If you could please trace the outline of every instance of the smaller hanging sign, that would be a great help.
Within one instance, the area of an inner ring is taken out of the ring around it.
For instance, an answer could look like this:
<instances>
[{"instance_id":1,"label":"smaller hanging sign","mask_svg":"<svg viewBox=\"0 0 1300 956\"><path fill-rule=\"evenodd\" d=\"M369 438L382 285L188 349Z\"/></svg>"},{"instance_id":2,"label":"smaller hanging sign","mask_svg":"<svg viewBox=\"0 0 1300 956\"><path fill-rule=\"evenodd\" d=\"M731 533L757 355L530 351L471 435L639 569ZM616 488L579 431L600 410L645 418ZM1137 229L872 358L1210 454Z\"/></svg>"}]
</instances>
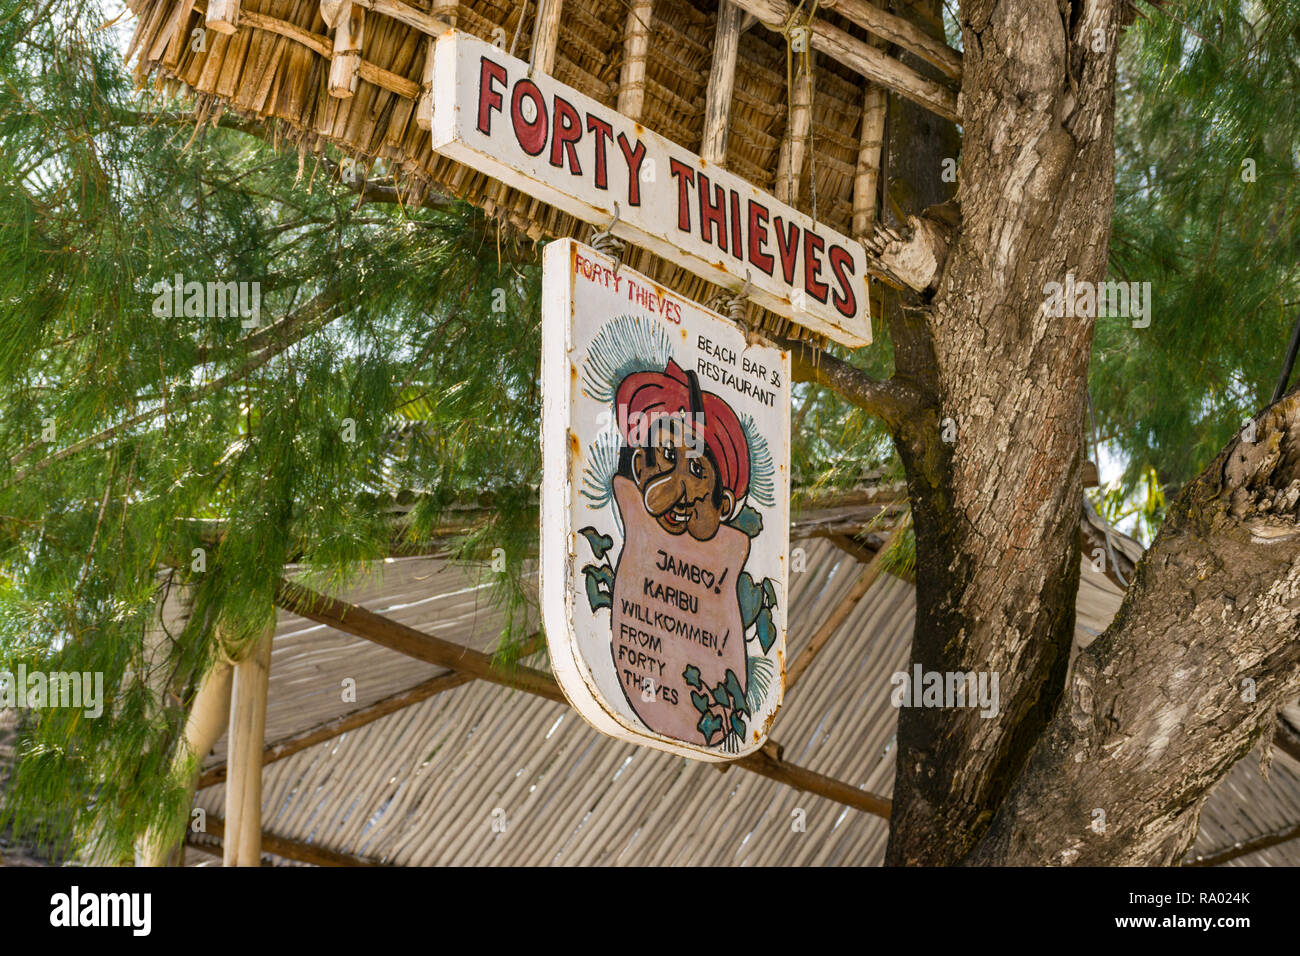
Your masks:
<instances>
[{"instance_id":1,"label":"smaller hanging sign","mask_svg":"<svg viewBox=\"0 0 1300 956\"><path fill-rule=\"evenodd\" d=\"M568 239L549 243L543 257L543 455L541 604L552 664L564 694L589 723L609 735L704 760L730 760L762 747L783 695L789 537L789 352L747 338L732 323L584 245Z\"/></svg>"},{"instance_id":2,"label":"smaller hanging sign","mask_svg":"<svg viewBox=\"0 0 1300 956\"><path fill-rule=\"evenodd\" d=\"M432 149L599 227L641 246L732 292L742 290L761 306L845 345L859 346L871 343L865 250L858 243L612 109L473 36L451 29L437 39L434 56Z\"/></svg>"}]
</instances>

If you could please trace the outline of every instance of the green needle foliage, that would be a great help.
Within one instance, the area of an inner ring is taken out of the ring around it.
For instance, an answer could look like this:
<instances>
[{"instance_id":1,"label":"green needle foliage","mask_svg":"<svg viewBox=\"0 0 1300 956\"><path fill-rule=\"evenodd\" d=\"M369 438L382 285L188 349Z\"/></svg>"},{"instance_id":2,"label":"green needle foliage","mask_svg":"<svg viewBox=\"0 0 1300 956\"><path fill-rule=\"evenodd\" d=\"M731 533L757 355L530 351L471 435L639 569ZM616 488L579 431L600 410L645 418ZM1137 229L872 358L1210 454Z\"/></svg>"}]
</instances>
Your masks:
<instances>
[{"instance_id":1,"label":"green needle foliage","mask_svg":"<svg viewBox=\"0 0 1300 956\"><path fill-rule=\"evenodd\" d=\"M487 540L518 568L535 535L534 489L538 481L538 271L532 251L519 250L471 208L445 202L415 209L396 202L361 202L333 162L273 150L234 119L196 131L181 105L135 96L95 4L6 2L0 8L0 453L0 670L102 672L108 700L98 720L69 707L21 710L23 744L4 810L58 851L74 838L97 859L122 860L145 827L185 821L184 790L169 768L187 704L212 653L236 654L274 618L273 594L287 561L306 564L319 584L342 581L364 561L425 544L451 503L488 503L467 546ZM156 286L179 275L188 283L259 283L260 321L249 329L240 315L175 315ZM152 624L160 597L183 586L193 609L183 633L165 634ZM522 592L506 587L500 597L516 611ZM370 186L391 187L382 170L370 170Z\"/></svg>"},{"instance_id":2,"label":"green needle foliage","mask_svg":"<svg viewBox=\"0 0 1300 956\"><path fill-rule=\"evenodd\" d=\"M1125 37L1118 97L1116 210L1111 248L1112 278L1151 283L1153 302L1149 328L1133 328L1128 318L1102 318L1097 325L1091 382L1099 438L1119 453L1127 465L1121 483L1106 496L1102 513L1113 520L1127 512L1138 513L1148 534L1163 515L1163 502L1203 467L1270 400L1300 303L1300 193L1300 124L1296 120L1300 89L1300 7L1294 0L1138 5L1145 16Z\"/></svg>"}]
</instances>

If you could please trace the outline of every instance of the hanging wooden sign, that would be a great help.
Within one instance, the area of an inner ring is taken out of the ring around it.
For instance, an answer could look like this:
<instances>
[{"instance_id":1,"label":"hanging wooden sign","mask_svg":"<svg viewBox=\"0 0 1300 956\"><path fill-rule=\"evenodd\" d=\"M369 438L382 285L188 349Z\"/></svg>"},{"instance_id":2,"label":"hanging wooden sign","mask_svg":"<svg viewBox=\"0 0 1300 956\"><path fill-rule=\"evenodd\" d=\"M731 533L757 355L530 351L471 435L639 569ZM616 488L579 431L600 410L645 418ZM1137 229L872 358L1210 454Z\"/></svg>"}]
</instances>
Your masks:
<instances>
[{"instance_id":1,"label":"hanging wooden sign","mask_svg":"<svg viewBox=\"0 0 1300 956\"><path fill-rule=\"evenodd\" d=\"M438 38L434 56L433 149L586 221L606 228L616 218L611 233L644 247L733 292L742 290L759 305L851 347L871 343L865 249L858 243L596 101L478 38L452 29Z\"/></svg>"},{"instance_id":2,"label":"hanging wooden sign","mask_svg":"<svg viewBox=\"0 0 1300 956\"><path fill-rule=\"evenodd\" d=\"M548 244L543 259L543 458L541 603L553 669L567 697L588 722L609 735L705 760L731 760L762 746L783 692L789 527L789 353L747 338L731 322L570 239Z\"/></svg>"}]
</instances>

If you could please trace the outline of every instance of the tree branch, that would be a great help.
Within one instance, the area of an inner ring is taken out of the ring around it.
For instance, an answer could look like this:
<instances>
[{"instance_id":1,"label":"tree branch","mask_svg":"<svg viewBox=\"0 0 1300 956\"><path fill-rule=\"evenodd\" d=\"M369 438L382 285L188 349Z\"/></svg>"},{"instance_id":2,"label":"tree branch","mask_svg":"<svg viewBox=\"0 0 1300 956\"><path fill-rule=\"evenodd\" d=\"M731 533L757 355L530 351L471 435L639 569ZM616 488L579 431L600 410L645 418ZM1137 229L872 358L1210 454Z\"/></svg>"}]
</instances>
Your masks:
<instances>
[{"instance_id":1,"label":"tree branch","mask_svg":"<svg viewBox=\"0 0 1300 956\"><path fill-rule=\"evenodd\" d=\"M1062 701L982 842L966 862L998 865L1087 864L1170 865L1184 857L1197 833L1200 810L1210 789L1262 740L1277 734L1276 714L1300 688L1300 438L1300 388L1258 416L1254 443L1237 438L1172 503L1164 526L1136 570L1135 578L1110 629L1079 655Z\"/></svg>"},{"instance_id":2,"label":"tree branch","mask_svg":"<svg viewBox=\"0 0 1300 956\"><path fill-rule=\"evenodd\" d=\"M299 311L276 324L278 340L251 357L240 367L209 382L187 395L167 403L160 403L55 452L16 472L0 488L6 489L81 451L110 440L130 429L163 415L194 404L222 389L245 378L299 341L336 317L336 310L341 295L337 288L327 288L302 307ZM10 465L16 465L32 446L10 458Z\"/></svg>"},{"instance_id":3,"label":"tree branch","mask_svg":"<svg viewBox=\"0 0 1300 956\"><path fill-rule=\"evenodd\" d=\"M778 338L777 343L791 352L792 374L795 381L816 383L831 390L852 404L879 418L894 431L899 430L924 407L924 399L920 392L896 379L881 381L844 361L803 341Z\"/></svg>"}]
</instances>

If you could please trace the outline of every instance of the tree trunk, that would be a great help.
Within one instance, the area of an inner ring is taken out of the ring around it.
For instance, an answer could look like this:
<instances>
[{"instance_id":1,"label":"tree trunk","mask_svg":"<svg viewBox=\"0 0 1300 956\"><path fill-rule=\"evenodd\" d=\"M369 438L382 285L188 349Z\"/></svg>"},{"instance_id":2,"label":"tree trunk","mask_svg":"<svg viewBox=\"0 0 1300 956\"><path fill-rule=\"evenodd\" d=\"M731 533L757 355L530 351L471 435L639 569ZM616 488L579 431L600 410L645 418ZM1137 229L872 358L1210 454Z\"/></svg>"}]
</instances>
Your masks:
<instances>
[{"instance_id":1,"label":"tree trunk","mask_svg":"<svg viewBox=\"0 0 1300 956\"><path fill-rule=\"evenodd\" d=\"M910 336L926 341L934 362L898 370L933 400L930 409L895 430L913 501L917 540L917 620L911 662L928 671L998 674L1001 707L987 719L975 708L913 707L900 710L897 771L887 863L950 864L960 860L978 843L1047 722L1063 688L1073 633L1080 558L1077 545L1087 370L1093 323L1088 316L1053 318L1044 311L1046 283L1104 279L1112 204L1114 54L1119 27L1116 8L1106 1L1059 7L1030 0L975 0L963 4L964 72L961 105L964 134L959 176L959 218L933 300L910 318Z\"/></svg>"},{"instance_id":2,"label":"tree trunk","mask_svg":"<svg viewBox=\"0 0 1300 956\"><path fill-rule=\"evenodd\" d=\"M896 778L887 861L891 864L1168 864L1178 862L1195 839L1200 808L1211 787L1261 740L1274 739L1277 712L1300 687L1300 390L1260 415L1253 434L1240 437L1176 500L1109 630L1078 657L1063 707L1081 562L1078 543L1088 366L1096 302L1065 303L1064 316L1047 309L1049 285L1103 281L1112 209L1115 52L1126 7L1113 0L1077 0L1049 6L1029 0L968 0L961 8L965 52L961 108L963 138L957 203L929 208L897 236L884 229L866 239L876 267L921 293L913 306L890 315L896 375L877 383L840 362L815 366L796 353L800 371L877 414L890 426L907 472L917 540L917 616L910 666L945 675L980 673L998 681L997 707L907 706L900 711Z\"/></svg>"}]
</instances>

